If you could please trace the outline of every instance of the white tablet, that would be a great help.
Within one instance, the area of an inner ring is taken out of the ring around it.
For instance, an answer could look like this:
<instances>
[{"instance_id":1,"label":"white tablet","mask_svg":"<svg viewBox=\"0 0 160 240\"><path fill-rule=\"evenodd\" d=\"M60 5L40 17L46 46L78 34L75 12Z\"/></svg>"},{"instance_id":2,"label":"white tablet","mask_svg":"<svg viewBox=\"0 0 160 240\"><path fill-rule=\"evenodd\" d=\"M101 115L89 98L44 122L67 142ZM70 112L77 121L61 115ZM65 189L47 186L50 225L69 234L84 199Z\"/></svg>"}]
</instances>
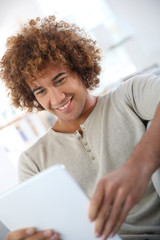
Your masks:
<instances>
[{"instance_id":1,"label":"white tablet","mask_svg":"<svg viewBox=\"0 0 160 240\"><path fill-rule=\"evenodd\" d=\"M89 200L74 180L65 169L64 165L56 165L36 175L23 183L22 183L0 196L0 221L4 223L11 231L22 228L31 227L35 227L39 230L46 229L53 229L58 232L63 240L95 240L93 223L90 223L87 214L88 210ZM120 240L119 236L109 239Z\"/></svg>"}]
</instances>

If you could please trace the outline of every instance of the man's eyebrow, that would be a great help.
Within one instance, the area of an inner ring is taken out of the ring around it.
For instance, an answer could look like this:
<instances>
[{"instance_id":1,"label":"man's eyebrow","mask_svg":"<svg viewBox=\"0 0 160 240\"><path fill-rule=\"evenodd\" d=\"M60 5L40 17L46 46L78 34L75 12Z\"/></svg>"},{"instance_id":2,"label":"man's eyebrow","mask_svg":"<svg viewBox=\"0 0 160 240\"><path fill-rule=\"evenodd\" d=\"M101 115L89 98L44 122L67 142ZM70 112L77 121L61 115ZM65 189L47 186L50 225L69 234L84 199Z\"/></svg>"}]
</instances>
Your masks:
<instances>
[{"instance_id":1,"label":"man's eyebrow","mask_svg":"<svg viewBox=\"0 0 160 240\"><path fill-rule=\"evenodd\" d=\"M62 75L66 74L66 72L62 72L58 74L52 79L55 80L61 76Z\"/></svg>"}]
</instances>

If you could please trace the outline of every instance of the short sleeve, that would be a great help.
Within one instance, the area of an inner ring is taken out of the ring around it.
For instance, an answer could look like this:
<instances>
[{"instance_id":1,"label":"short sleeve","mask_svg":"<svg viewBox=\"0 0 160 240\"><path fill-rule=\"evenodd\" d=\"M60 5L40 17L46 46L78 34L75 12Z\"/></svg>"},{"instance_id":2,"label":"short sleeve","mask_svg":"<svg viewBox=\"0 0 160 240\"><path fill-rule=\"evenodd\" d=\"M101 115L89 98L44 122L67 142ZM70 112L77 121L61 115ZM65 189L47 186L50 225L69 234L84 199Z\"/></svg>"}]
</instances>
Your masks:
<instances>
[{"instance_id":1,"label":"short sleeve","mask_svg":"<svg viewBox=\"0 0 160 240\"><path fill-rule=\"evenodd\" d=\"M125 102L141 119L145 120L149 120L153 119L153 118L155 111L160 99L160 78L155 75L138 75L134 77L121 84L119 88L116 92L120 101Z\"/></svg>"},{"instance_id":2,"label":"short sleeve","mask_svg":"<svg viewBox=\"0 0 160 240\"><path fill-rule=\"evenodd\" d=\"M33 176L39 172L38 168L33 160L28 156L26 152L23 152L20 156L18 166L18 178L19 182L22 182L28 179Z\"/></svg>"}]
</instances>

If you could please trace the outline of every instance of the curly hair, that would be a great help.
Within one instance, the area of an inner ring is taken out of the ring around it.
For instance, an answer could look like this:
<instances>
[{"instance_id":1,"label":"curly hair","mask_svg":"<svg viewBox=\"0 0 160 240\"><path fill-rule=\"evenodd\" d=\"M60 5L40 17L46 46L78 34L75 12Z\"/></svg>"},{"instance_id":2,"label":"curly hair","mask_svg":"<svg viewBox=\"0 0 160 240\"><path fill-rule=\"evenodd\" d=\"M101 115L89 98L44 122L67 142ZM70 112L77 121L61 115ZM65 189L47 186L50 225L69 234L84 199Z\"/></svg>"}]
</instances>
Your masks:
<instances>
[{"instance_id":1,"label":"curly hair","mask_svg":"<svg viewBox=\"0 0 160 240\"><path fill-rule=\"evenodd\" d=\"M100 57L101 50L96 46L96 42L89 38L85 32L74 24L69 24L64 21L57 22L55 16L48 16L50 17L32 19L27 22L18 34L7 39L7 49L4 55L0 61L0 76L5 85L8 90L12 103L16 108L20 108L22 110L26 109L30 112L35 109L40 110L45 110L38 102L26 82L27 77L34 78L34 74L40 74L45 68L48 62L68 67L72 71L78 73L81 77L87 89L92 90L98 86L99 82L98 76L101 70L100 64L101 56Z\"/></svg>"}]
</instances>

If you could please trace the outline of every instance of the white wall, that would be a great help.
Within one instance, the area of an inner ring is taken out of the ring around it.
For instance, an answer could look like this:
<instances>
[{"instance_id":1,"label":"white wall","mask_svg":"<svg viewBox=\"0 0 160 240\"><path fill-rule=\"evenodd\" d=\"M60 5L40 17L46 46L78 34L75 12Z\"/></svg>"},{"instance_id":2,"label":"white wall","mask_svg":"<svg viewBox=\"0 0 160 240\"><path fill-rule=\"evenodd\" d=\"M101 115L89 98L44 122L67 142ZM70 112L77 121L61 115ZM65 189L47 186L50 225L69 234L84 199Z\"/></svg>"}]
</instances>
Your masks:
<instances>
[{"instance_id":1,"label":"white wall","mask_svg":"<svg viewBox=\"0 0 160 240\"><path fill-rule=\"evenodd\" d=\"M0 147L0 194L6 191L18 183L17 171L16 168L8 157L7 151L6 151L5 147L1 146Z\"/></svg>"},{"instance_id":2,"label":"white wall","mask_svg":"<svg viewBox=\"0 0 160 240\"><path fill-rule=\"evenodd\" d=\"M160 0L106 0L113 12L119 20L118 23L125 36L132 34L133 38L125 44L125 46L132 59L138 68L139 69L150 66L151 64L158 63L160 64L160 5Z\"/></svg>"},{"instance_id":3,"label":"white wall","mask_svg":"<svg viewBox=\"0 0 160 240\"><path fill-rule=\"evenodd\" d=\"M0 52L0 57L2 56L4 52L4 48L5 44L7 38L11 35L18 29L17 26L25 21L29 18L33 18L38 16L42 14L42 11L38 4L36 0L3 0L1 1L0 2L0 37L1 35L0 42L0 47L1 45Z\"/></svg>"},{"instance_id":4,"label":"white wall","mask_svg":"<svg viewBox=\"0 0 160 240\"><path fill-rule=\"evenodd\" d=\"M0 57L2 56L5 50L5 45L6 39L16 31L19 29L19 24L23 23L26 19L31 18L33 18L43 14L41 8L36 4L36 0L1 0L0 3ZM7 133L2 137L3 133L3 129L0 132L0 194L6 191L18 183L16 166L15 166L13 161L14 159L9 158L9 156L8 151L10 142L16 142L17 138L15 139L14 140L15 135L12 134L12 135L11 139ZM5 106L5 101L7 105L9 103L3 99L2 98L2 94L0 94L0 102L4 102L1 104ZM20 149L20 145L18 143L16 147ZM15 149L11 149L16 152ZM4 131L6 130L8 129L4 129ZM6 136L6 140L5 142L5 138ZM16 159L17 155L15 155ZM2 143L1 141L2 138Z\"/></svg>"}]
</instances>

